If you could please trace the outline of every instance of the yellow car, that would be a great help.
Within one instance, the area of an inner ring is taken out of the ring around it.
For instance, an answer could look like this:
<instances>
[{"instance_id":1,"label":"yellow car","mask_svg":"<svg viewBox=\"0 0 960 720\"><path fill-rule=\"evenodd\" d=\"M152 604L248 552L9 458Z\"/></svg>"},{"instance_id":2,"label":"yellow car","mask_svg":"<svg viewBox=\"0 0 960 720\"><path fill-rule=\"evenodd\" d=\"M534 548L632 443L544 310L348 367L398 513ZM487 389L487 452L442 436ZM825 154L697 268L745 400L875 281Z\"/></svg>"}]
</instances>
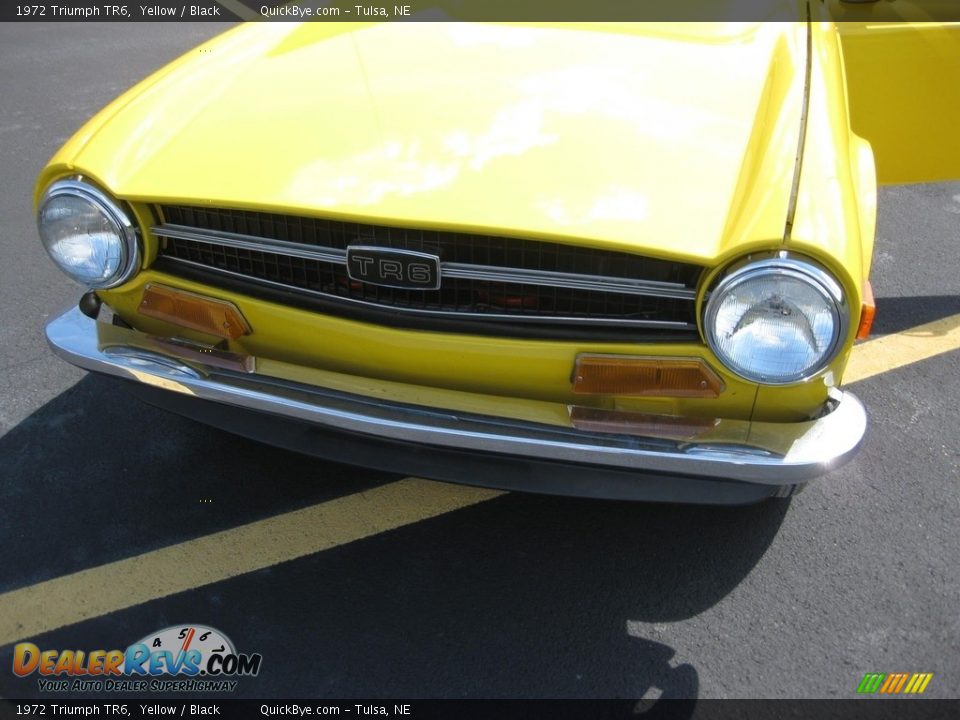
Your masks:
<instances>
[{"instance_id":1,"label":"yellow car","mask_svg":"<svg viewBox=\"0 0 960 720\"><path fill-rule=\"evenodd\" d=\"M38 179L35 197L40 238L56 265L87 289L76 307L50 320L45 332L56 354L82 368L127 379L149 402L258 440L339 461L457 482L528 491L656 501L743 503L787 494L852 457L868 424L863 405L841 385L853 341L868 334L874 311L869 280L877 183L948 179L960 169L960 33L956 23L882 23L873 14L899 5L782 0L783 22L678 24L254 23L230 31L151 76L96 115L53 157Z\"/></svg>"}]
</instances>

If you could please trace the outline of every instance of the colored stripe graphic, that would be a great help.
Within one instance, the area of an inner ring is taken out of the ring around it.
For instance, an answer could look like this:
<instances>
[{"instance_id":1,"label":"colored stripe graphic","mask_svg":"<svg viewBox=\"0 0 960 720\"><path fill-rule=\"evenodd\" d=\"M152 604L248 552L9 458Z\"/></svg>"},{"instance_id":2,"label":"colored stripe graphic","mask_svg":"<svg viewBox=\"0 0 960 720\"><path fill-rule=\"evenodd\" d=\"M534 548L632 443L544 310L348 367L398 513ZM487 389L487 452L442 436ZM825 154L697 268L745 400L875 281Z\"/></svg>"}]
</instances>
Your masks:
<instances>
[{"instance_id":1,"label":"colored stripe graphic","mask_svg":"<svg viewBox=\"0 0 960 720\"><path fill-rule=\"evenodd\" d=\"M871 694L877 692L886 675L882 673L866 673L857 689L857 693L866 693Z\"/></svg>"},{"instance_id":2,"label":"colored stripe graphic","mask_svg":"<svg viewBox=\"0 0 960 720\"><path fill-rule=\"evenodd\" d=\"M911 676L910 680L904 689L904 694L913 694L920 683L921 674L915 673Z\"/></svg>"},{"instance_id":3,"label":"colored stripe graphic","mask_svg":"<svg viewBox=\"0 0 960 720\"><path fill-rule=\"evenodd\" d=\"M917 673L913 678L905 691L906 693L915 694L922 694L926 688L933 676L933 673Z\"/></svg>"},{"instance_id":4,"label":"colored stripe graphic","mask_svg":"<svg viewBox=\"0 0 960 720\"><path fill-rule=\"evenodd\" d=\"M902 688L906 682L909 676L909 673L901 673L898 681L894 688L891 689L891 693L895 694L900 693Z\"/></svg>"},{"instance_id":5,"label":"colored stripe graphic","mask_svg":"<svg viewBox=\"0 0 960 720\"><path fill-rule=\"evenodd\" d=\"M866 673L857 688L856 692L862 694L870 694L877 693L890 695L897 694L922 694L932 679L933 673Z\"/></svg>"}]
</instances>

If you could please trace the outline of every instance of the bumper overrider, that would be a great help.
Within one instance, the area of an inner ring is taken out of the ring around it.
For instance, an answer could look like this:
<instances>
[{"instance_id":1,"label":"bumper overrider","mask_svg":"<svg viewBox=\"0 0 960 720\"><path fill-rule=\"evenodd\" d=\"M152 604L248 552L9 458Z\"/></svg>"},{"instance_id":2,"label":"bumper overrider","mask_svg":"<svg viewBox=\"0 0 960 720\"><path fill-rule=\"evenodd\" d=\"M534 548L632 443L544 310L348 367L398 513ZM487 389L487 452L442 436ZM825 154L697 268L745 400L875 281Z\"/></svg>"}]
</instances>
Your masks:
<instances>
[{"instance_id":1,"label":"bumper overrider","mask_svg":"<svg viewBox=\"0 0 960 720\"><path fill-rule=\"evenodd\" d=\"M798 485L838 467L851 458L862 441L866 426L865 407L849 392L834 391L826 413L812 421L785 423L716 419L702 438L679 438L671 432L643 434L597 431L395 402L284 379L309 375L309 369L290 366L290 373L275 373L284 363L271 362L272 374L259 373L257 358L182 344L96 319L76 306L51 319L46 326L47 341L58 356L84 369L133 381L138 394L153 404L262 442L346 463L486 487L603 498L738 505L792 493Z\"/></svg>"}]
</instances>

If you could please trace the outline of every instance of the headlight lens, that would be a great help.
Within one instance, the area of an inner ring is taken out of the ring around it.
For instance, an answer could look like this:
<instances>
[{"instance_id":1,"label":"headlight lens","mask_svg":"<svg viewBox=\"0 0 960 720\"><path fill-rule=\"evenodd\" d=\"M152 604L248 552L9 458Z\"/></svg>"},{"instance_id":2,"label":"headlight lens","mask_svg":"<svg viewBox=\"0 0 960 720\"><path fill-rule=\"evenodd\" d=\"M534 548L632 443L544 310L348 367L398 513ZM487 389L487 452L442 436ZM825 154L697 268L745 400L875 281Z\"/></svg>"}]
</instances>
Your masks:
<instances>
[{"instance_id":1,"label":"headlight lens","mask_svg":"<svg viewBox=\"0 0 960 720\"><path fill-rule=\"evenodd\" d=\"M833 358L840 345L847 321L842 291L838 283L825 271L812 263L790 258L778 258L753 263L737 270L724 278L712 293L706 308L704 327L708 343L724 365L742 378L767 384L784 384L804 380L825 367Z\"/></svg>"},{"instance_id":2,"label":"headlight lens","mask_svg":"<svg viewBox=\"0 0 960 720\"><path fill-rule=\"evenodd\" d=\"M139 248L133 223L123 210L112 200L96 188L86 183L72 180L54 182L41 199L37 218L40 237L49 255L63 272L76 281L90 288L106 288L118 285L130 278L139 267Z\"/></svg>"}]
</instances>

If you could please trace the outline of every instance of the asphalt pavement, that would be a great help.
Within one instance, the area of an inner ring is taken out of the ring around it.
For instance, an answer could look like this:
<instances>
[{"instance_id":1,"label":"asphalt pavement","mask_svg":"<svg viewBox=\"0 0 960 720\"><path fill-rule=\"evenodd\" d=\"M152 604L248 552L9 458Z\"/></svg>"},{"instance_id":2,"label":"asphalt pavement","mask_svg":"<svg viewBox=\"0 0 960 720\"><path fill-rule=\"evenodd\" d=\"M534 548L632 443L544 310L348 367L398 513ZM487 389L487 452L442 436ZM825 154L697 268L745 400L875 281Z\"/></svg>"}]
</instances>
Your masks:
<instances>
[{"instance_id":1,"label":"asphalt pavement","mask_svg":"<svg viewBox=\"0 0 960 720\"><path fill-rule=\"evenodd\" d=\"M44 631L5 640L0 650L0 697L43 697L34 679L20 679L10 671L13 641L28 640L44 648L114 648L179 623L202 623L225 631L239 648L264 656L259 676L242 681L237 697L852 697L865 672L932 672L931 698L960 695L960 409L960 350L907 365L890 358L890 369L852 387L868 408L871 429L857 459L791 500L738 508L679 507L504 494L379 531L376 505L345 518L372 530L323 549L126 607L60 626L39 606L12 622ZM85 119L135 81L225 27L220 24L0 25L0 513L0 594L67 577L55 587L79 608L95 598L109 606L115 586L71 585L72 574L138 556L149 562L167 547L194 543L212 535L384 487L403 478L306 458L247 441L143 405L114 382L87 374L53 357L42 336L44 320L78 296L78 289L53 267L37 240L31 206L34 179L47 159ZM889 335L960 314L960 182L882 189L873 280L879 304L875 335ZM205 555L188 558L201 578ZM252 549L239 541L234 551L241 558Z\"/></svg>"}]
</instances>

